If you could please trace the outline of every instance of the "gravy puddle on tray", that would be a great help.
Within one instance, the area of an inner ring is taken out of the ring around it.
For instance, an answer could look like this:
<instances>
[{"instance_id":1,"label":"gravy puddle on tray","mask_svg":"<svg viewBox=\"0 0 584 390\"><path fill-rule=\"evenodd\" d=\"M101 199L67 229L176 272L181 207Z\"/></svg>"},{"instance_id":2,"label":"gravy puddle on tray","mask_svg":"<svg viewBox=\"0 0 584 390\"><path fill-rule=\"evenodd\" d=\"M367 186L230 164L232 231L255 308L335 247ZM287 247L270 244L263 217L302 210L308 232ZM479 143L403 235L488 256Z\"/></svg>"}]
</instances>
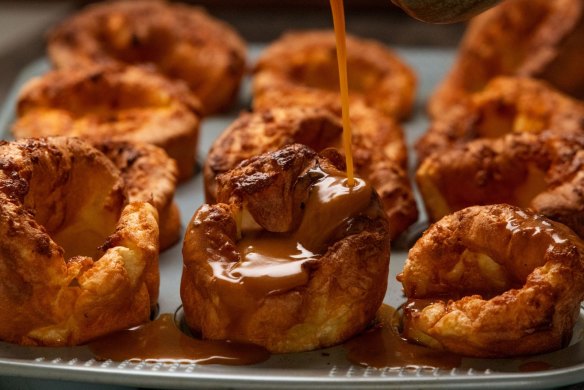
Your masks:
<instances>
[{"instance_id":1,"label":"gravy puddle on tray","mask_svg":"<svg viewBox=\"0 0 584 390\"><path fill-rule=\"evenodd\" d=\"M186 335L176 326L172 314L165 313L159 316L156 320L132 329L124 330L101 338L92 342L87 345L97 360L105 360L110 359L115 361L134 360L141 360L161 362L177 362L207 364L244 365L259 363L268 359L271 355L263 348L255 345L216 341L201 340Z\"/></svg>"},{"instance_id":2,"label":"gravy puddle on tray","mask_svg":"<svg viewBox=\"0 0 584 390\"><path fill-rule=\"evenodd\" d=\"M263 348L255 345L217 341L200 340L183 333L176 325L172 314L164 313L152 322L130 329L117 332L93 341L87 345L97 360L125 361L126 360L154 362L238 365L248 365L263 362L270 357L269 352ZM345 343L344 347L347 352L347 358L351 363L379 368L390 367L424 367L451 368L460 367L461 357L444 351L434 350L407 342L399 335L394 325L396 320L395 309L383 304L376 316L376 325ZM539 364L529 364L521 371L537 371L547 369Z\"/></svg>"},{"instance_id":3,"label":"gravy puddle on tray","mask_svg":"<svg viewBox=\"0 0 584 390\"><path fill-rule=\"evenodd\" d=\"M396 311L393 307L383 304L376 316L376 326L358 335L344 344L347 354L347 359L355 364L378 368L393 367L416 367L455 368L461 365L462 357L445 351L432 349L411 343L401 337L395 325Z\"/></svg>"},{"instance_id":4,"label":"gravy puddle on tray","mask_svg":"<svg viewBox=\"0 0 584 390\"><path fill-rule=\"evenodd\" d=\"M182 332L176 324L172 314L164 313L152 322L130 329L117 332L103 337L87 344L97 360L129 361L141 361L163 363L185 363L235 365L249 365L263 362L271 356L267 350L257 345L197 339ZM397 328L398 317L394 308L384 304L377 313L374 326L343 344L347 360L353 364L378 368L437 368L446 369L457 368L461 366L462 357L448 352L429 348L411 343L401 337ZM551 364L541 361L527 361L518 367L518 372L535 372L553 369Z\"/></svg>"}]
</instances>

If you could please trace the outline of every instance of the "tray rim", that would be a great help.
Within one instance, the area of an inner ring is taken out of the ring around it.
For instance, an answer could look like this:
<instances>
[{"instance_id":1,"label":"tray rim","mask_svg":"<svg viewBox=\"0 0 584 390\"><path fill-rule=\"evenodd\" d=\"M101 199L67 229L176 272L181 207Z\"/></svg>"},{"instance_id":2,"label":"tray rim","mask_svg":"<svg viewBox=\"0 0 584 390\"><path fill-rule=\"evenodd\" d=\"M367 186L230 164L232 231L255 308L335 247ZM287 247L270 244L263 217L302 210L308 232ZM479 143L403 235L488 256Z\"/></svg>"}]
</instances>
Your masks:
<instances>
[{"instance_id":1,"label":"tray rim","mask_svg":"<svg viewBox=\"0 0 584 390\"><path fill-rule=\"evenodd\" d=\"M568 368L537 372L517 373L493 373L474 376L451 375L433 376L402 376L398 375L390 377L349 377L345 376L329 377L290 376L286 377L261 374L246 375L230 374L218 380L216 373L174 372L170 375L164 372L142 371L134 371L131 376L124 370L119 369L101 368L89 373L106 374L88 378L87 368L73 365L61 366L43 363L10 361L0 362L0 374L4 375L86 382L90 379L94 383L148 387L184 388L196 386L232 387L236 384L238 388L290 388L305 389L317 385L321 388L332 389L341 387L371 389L397 385L401 388L442 388L446 385L457 388L482 388L486 385L490 388L548 388L551 380L555 387L578 383L584 364L572 366ZM19 368L17 372L10 369Z\"/></svg>"}]
</instances>

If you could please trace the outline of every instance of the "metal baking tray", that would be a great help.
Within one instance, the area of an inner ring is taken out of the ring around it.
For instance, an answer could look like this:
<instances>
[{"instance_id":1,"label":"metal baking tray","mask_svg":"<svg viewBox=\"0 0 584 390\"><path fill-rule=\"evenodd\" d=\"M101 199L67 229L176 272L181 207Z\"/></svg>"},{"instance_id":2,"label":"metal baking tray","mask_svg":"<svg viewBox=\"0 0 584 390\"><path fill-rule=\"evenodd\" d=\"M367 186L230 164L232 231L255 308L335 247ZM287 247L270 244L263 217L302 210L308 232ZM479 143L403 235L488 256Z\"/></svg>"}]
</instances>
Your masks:
<instances>
[{"instance_id":1,"label":"metal baking tray","mask_svg":"<svg viewBox=\"0 0 584 390\"><path fill-rule=\"evenodd\" d=\"M304 353L274 355L264 363L247 366L234 366L135 362L95 361L86 347L58 348L22 347L0 342L0 375L99 383L141 387L176 388L236 387L241 388L368 388L394 387L409 388L544 388L568 385L584 381L584 313L581 313L570 346L557 352L520 359L463 359L461 367L447 370L409 367L377 369L353 365L345 357L345 351L342 346ZM440 49L400 48L396 49L409 64L415 68L419 79L418 98L414 118L404 125L409 145L428 127L422 108L431 91L450 66L455 52ZM161 272L160 313L174 313L180 306L179 287L182 268L181 243L162 253L160 261ZM402 269L409 247L424 228L424 223L420 222L392 245L389 287L384 302L396 307L404 302L401 287L394 277ZM203 122L199 148L199 158L201 162L213 140L237 115L239 111L250 106L249 79L242 88L239 106L227 115L207 119ZM9 125L13 120L15 100L19 89L25 81L48 70L49 66L46 59L40 59L22 70L8 97L7 103L0 112L0 128L5 138L10 138ZM178 188L176 197L181 210L183 227L187 224L193 213L204 202L202 176L198 175ZM535 372L520 372L520 364L534 361L551 365L550 370ZM261 49L257 44L250 47L250 58L255 58ZM426 219L422 211L421 222Z\"/></svg>"}]
</instances>

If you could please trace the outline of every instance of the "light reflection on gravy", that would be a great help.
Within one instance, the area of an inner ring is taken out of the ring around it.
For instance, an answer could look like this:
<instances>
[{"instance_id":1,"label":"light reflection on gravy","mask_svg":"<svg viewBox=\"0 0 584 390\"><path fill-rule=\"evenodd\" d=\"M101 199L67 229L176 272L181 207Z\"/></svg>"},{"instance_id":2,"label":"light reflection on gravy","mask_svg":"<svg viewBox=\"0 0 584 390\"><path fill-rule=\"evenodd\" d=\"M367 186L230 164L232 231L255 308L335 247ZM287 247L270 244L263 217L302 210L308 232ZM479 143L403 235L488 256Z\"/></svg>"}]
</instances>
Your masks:
<instances>
[{"instance_id":1,"label":"light reflection on gravy","mask_svg":"<svg viewBox=\"0 0 584 390\"><path fill-rule=\"evenodd\" d=\"M240 328L244 330L250 317L268 296L285 292L306 285L309 281L310 263L317 263L328 249L329 240L338 228L354 217L367 213L371 203L372 187L364 181L356 178L353 186L349 187L346 179L339 170L329 174L319 167L315 167L306 174L310 177L315 178L308 197L304 205L302 219L298 228L291 233L276 233L255 229L242 231L242 237L235 245L241 259L237 262L208 262L214 274L213 288L224 306L228 309L230 321L230 333L237 341Z\"/></svg>"},{"instance_id":2,"label":"light reflection on gravy","mask_svg":"<svg viewBox=\"0 0 584 390\"><path fill-rule=\"evenodd\" d=\"M321 176L312 187L304 208L302 220L296 231L289 233L274 233L261 230L242 231L242 239L237 242L237 249L242 259L236 263L223 263L215 262L211 265L218 281L247 285L255 295L264 295L272 291L293 288L306 282L306 275L302 276L297 275L304 273L302 265L307 261L316 260L326 252L329 238L338 227L349 219L365 212L371 202L372 186L357 177L352 187L347 186L347 178L329 175L320 168L315 168L308 174ZM282 281L282 286L275 285Z\"/></svg>"},{"instance_id":3,"label":"light reflection on gravy","mask_svg":"<svg viewBox=\"0 0 584 390\"><path fill-rule=\"evenodd\" d=\"M207 364L244 365L257 363L267 360L271 354L263 348L255 345L216 341L200 340L186 335L175 325L172 314L165 313L161 315L158 319L135 328L121 331L98 339L87 345L97 360L105 360L110 359L114 361L135 360L143 360L155 362L171 362Z\"/></svg>"},{"instance_id":4,"label":"light reflection on gravy","mask_svg":"<svg viewBox=\"0 0 584 390\"><path fill-rule=\"evenodd\" d=\"M419 367L431 367L448 369L460 367L462 357L442 350L431 349L411 343L401 337L397 328L396 310L384 304L377 313L375 326L345 343L344 346L347 352L347 359L355 364L379 368L412 366Z\"/></svg>"}]
</instances>

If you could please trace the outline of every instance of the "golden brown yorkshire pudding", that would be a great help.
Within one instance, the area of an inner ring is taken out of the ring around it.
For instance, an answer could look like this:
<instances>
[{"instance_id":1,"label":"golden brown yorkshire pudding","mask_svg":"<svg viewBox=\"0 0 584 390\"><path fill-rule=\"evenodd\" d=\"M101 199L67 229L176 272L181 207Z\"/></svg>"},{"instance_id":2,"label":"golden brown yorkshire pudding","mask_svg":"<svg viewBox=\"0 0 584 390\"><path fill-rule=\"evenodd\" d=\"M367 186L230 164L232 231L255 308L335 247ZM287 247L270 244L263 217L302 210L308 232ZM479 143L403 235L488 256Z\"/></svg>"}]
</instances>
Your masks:
<instances>
[{"instance_id":1,"label":"golden brown yorkshire pudding","mask_svg":"<svg viewBox=\"0 0 584 390\"><path fill-rule=\"evenodd\" d=\"M360 179L349 190L344 172L332 162L343 159L333 149L326 151L332 160L318 155L303 145L296 144L247 160L219 178L218 205L204 205L196 212L188 226L183 249L184 265L181 286L181 295L187 325L207 339L225 339L255 343L277 353L309 350L336 344L362 330L373 318L385 295L389 263L389 225L378 198L372 187Z\"/></svg>"},{"instance_id":2,"label":"golden brown yorkshire pudding","mask_svg":"<svg viewBox=\"0 0 584 390\"><path fill-rule=\"evenodd\" d=\"M236 96L245 68L246 45L238 34L227 24L210 16L201 8L158 1L128 1L108 2L90 6L62 23L50 33L48 41L48 52L51 60L57 68L75 69L96 64L150 64L167 77L185 81L196 96L201 100L204 113L211 114L228 108Z\"/></svg>"},{"instance_id":3,"label":"golden brown yorkshire pudding","mask_svg":"<svg viewBox=\"0 0 584 390\"><path fill-rule=\"evenodd\" d=\"M150 144L118 141L100 141L93 145L108 157L120 171L125 182L129 202L148 202L155 206L158 212L160 236L160 251L166 249L176 243L180 237L180 213L174 198L176 188L178 172L176 162L167 155L163 149Z\"/></svg>"},{"instance_id":4,"label":"golden brown yorkshire pudding","mask_svg":"<svg viewBox=\"0 0 584 390\"><path fill-rule=\"evenodd\" d=\"M584 3L580 0L507 0L491 10L473 19L470 24L460 46L458 56L449 73L430 99L429 110L432 117L439 117L457 104L466 100L468 94L482 90L491 78L501 75L513 75L523 77L531 77L545 80L564 93L580 99L584 98L584 73L581 69L584 62L584 51L581 46L584 39Z\"/></svg>"},{"instance_id":5,"label":"golden brown yorkshire pudding","mask_svg":"<svg viewBox=\"0 0 584 390\"><path fill-rule=\"evenodd\" d=\"M403 272L400 276L408 302L404 311L404 333L409 338L431 347L444 349L467 356L486 357L506 357L540 353L558 349L568 345L584 294L584 242L565 226L530 211L507 205L472 206L447 216L429 228L410 251Z\"/></svg>"},{"instance_id":6,"label":"golden brown yorkshire pudding","mask_svg":"<svg viewBox=\"0 0 584 390\"><path fill-rule=\"evenodd\" d=\"M171 82L153 71L137 67L117 67L113 66L70 70L54 71L31 81L21 91L17 108L18 119L11 128L15 138L35 137L59 135L77 136L100 141L104 139L151 143L164 149L178 163L179 179L183 180L192 176L194 169L199 126L198 101L182 83Z\"/></svg>"},{"instance_id":7,"label":"golden brown yorkshire pudding","mask_svg":"<svg viewBox=\"0 0 584 390\"><path fill-rule=\"evenodd\" d=\"M509 134L503 138L492 140L477 140L439 155L435 154L426 159L417 171L417 181L431 220L437 220L452 212L473 205L507 203L534 210L553 220L566 224L578 234L584 238L584 133L560 134L553 132L544 132L539 134L523 133Z\"/></svg>"},{"instance_id":8,"label":"golden brown yorkshire pudding","mask_svg":"<svg viewBox=\"0 0 584 390\"><path fill-rule=\"evenodd\" d=\"M254 108L270 108L276 105L297 105L327 108L334 112L341 112L341 101L340 97L335 35L333 31L309 31L288 33L267 48L261 56L255 67L253 84ZM414 99L416 82L413 71L395 54L385 46L373 41L347 35L347 53L348 79L351 102L360 102L374 108L395 119L405 119L410 115Z\"/></svg>"},{"instance_id":9,"label":"golden brown yorkshire pudding","mask_svg":"<svg viewBox=\"0 0 584 390\"><path fill-rule=\"evenodd\" d=\"M544 82L526 78L498 77L488 83L482 91L470 94L466 104L461 104L438 117L434 118L428 131L417 141L416 148L419 161L422 161L432 153L441 153L457 144L464 143L477 138L497 138L511 132L527 132L538 133L545 130L552 130L562 132L584 132L584 103L566 96Z\"/></svg>"},{"instance_id":10,"label":"golden brown yorkshire pudding","mask_svg":"<svg viewBox=\"0 0 584 390\"><path fill-rule=\"evenodd\" d=\"M151 308L157 303L159 282L157 213L153 206L144 202L125 203L124 184L119 172L103 154L79 139L62 137L25 139L9 143L0 141L0 297L0 339L18 344L59 346L79 344L99 336L148 321Z\"/></svg>"},{"instance_id":11,"label":"golden brown yorkshire pudding","mask_svg":"<svg viewBox=\"0 0 584 390\"><path fill-rule=\"evenodd\" d=\"M294 143L301 143L317 151L332 147L342 150L342 126L338 118L324 109L296 107L261 110L254 113L245 113L220 135L212 146L208 154L204 169L205 188L207 202L215 203L217 194L217 176L234 168L242 161L257 155L278 149ZM410 183L405 170L407 157L404 138L400 127L391 119L385 118L375 111L364 107L352 111L354 122L353 135L352 147L356 174L368 180L379 195L390 222L390 233L392 240L417 220L418 212Z\"/></svg>"}]
</instances>

